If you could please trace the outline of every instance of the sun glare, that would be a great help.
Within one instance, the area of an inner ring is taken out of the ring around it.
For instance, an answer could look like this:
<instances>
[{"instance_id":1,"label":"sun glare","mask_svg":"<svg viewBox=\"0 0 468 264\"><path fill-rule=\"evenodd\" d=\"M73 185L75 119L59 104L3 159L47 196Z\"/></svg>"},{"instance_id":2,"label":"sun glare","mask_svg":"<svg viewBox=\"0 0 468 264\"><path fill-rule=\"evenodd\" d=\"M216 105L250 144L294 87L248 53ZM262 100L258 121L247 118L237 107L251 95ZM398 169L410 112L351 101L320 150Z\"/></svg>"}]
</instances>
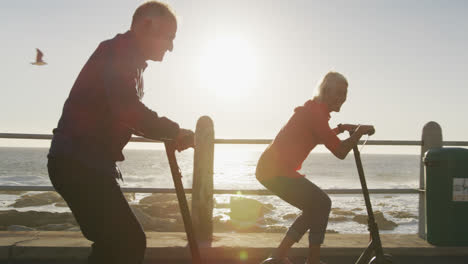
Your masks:
<instances>
[{"instance_id":1,"label":"sun glare","mask_svg":"<svg viewBox=\"0 0 468 264\"><path fill-rule=\"evenodd\" d=\"M241 38L218 38L211 41L201 59L200 66L200 75L202 86L214 94L217 99L230 100L238 100L243 97L248 96L249 92L254 86L256 79L256 71L257 67L256 62L255 53L248 41Z\"/></svg>"}]
</instances>

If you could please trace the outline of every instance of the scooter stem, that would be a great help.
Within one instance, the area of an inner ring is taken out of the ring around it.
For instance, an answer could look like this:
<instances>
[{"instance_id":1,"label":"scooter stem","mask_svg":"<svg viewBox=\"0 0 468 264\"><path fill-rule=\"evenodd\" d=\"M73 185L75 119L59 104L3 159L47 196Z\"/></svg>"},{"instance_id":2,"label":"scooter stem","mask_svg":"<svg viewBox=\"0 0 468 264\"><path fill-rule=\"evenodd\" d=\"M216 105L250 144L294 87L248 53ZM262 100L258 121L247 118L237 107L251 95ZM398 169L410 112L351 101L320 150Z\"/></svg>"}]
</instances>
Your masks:
<instances>
[{"instance_id":1,"label":"scooter stem","mask_svg":"<svg viewBox=\"0 0 468 264\"><path fill-rule=\"evenodd\" d=\"M361 159L359 150L357 146L354 146L353 149L354 155L359 176L361 184L363 195L365 201L368 217L368 227L371 237L371 241L368 250L371 246L375 253L377 260L383 259L384 258L382 246L380 238L379 232L374 216L367 186Z\"/></svg>"},{"instance_id":2,"label":"scooter stem","mask_svg":"<svg viewBox=\"0 0 468 264\"><path fill-rule=\"evenodd\" d=\"M192 263L197 264L202 264L198 244L194 234L191 217L182 182L182 176L177 161L175 154L175 145L173 141L164 141L166 152L168 159L170 167L171 172L173 179L179 204L180 210L182 216L187 237L192 257Z\"/></svg>"}]
</instances>

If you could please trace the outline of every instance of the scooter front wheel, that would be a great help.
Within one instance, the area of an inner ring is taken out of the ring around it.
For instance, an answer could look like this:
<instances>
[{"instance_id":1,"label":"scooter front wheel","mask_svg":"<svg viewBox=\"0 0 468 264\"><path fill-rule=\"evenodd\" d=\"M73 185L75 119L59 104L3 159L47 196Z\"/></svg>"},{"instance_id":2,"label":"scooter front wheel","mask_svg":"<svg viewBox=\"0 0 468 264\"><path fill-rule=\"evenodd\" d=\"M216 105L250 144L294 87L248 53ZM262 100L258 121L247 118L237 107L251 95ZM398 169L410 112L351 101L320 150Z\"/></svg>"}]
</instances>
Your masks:
<instances>
[{"instance_id":1,"label":"scooter front wheel","mask_svg":"<svg viewBox=\"0 0 468 264\"><path fill-rule=\"evenodd\" d=\"M375 255L369 262L369 264L393 264L393 258L392 256L388 254L384 254L383 259L377 259L377 258Z\"/></svg>"}]
</instances>

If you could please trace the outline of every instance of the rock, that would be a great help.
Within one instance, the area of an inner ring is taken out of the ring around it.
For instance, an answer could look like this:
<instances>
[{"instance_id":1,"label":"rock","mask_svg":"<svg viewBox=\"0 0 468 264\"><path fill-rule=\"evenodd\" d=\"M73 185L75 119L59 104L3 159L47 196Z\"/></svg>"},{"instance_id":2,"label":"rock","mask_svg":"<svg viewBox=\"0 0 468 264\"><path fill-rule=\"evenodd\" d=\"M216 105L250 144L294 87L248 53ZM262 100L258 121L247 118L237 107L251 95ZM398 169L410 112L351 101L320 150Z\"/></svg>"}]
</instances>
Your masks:
<instances>
[{"instance_id":1,"label":"rock","mask_svg":"<svg viewBox=\"0 0 468 264\"><path fill-rule=\"evenodd\" d=\"M36 231L36 229L29 227L21 225L12 225L8 226L6 230L9 231Z\"/></svg>"},{"instance_id":2,"label":"rock","mask_svg":"<svg viewBox=\"0 0 468 264\"><path fill-rule=\"evenodd\" d=\"M290 220L295 219L299 216L298 215L294 213L289 213L291 214L287 214L282 217L284 220Z\"/></svg>"},{"instance_id":3,"label":"rock","mask_svg":"<svg viewBox=\"0 0 468 264\"><path fill-rule=\"evenodd\" d=\"M265 228L263 232L270 233L285 233L287 231L287 227L274 225L273 226L269 226Z\"/></svg>"},{"instance_id":4,"label":"rock","mask_svg":"<svg viewBox=\"0 0 468 264\"><path fill-rule=\"evenodd\" d=\"M259 221L259 224L268 225L273 225L278 223L278 221L272 218L263 218L263 221Z\"/></svg>"},{"instance_id":5,"label":"rock","mask_svg":"<svg viewBox=\"0 0 468 264\"><path fill-rule=\"evenodd\" d=\"M362 208L355 208L351 209L351 211L361 211L364 209Z\"/></svg>"},{"instance_id":6,"label":"rock","mask_svg":"<svg viewBox=\"0 0 468 264\"><path fill-rule=\"evenodd\" d=\"M392 230L398 226L394 221L388 220L384 217L383 213L379 211L375 211L374 213L374 217L380 230ZM368 223L368 219L367 215L355 215L353 219L355 221L361 224L363 224L367 225Z\"/></svg>"},{"instance_id":7,"label":"rock","mask_svg":"<svg viewBox=\"0 0 468 264\"><path fill-rule=\"evenodd\" d=\"M153 217L170 217L180 215L179 203L157 203L159 204L155 204L147 205L148 204L140 205L134 205L134 207L136 207L143 211L145 213Z\"/></svg>"},{"instance_id":8,"label":"rock","mask_svg":"<svg viewBox=\"0 0 468 264\"><path fill-rule=\"evenodd\" d=\"M70 224L77 225L77 224L72 214L68 212L64 213L41 212L33 211L19 212L16 210L9 210L5 211L0 211L0 226L21 225L31 227L36 227L43 226L49 224L64 224L68 223Z\"/></svg>"},{"instance_id":9,"label":"rock","mask_svg":"<svg viewBox=\"0 0 468 264\"><path fill-rule=\"evenodd\" d=\"M334 208L330 211L334 214L337 215L352 216L356 214L355 213L351 211L348 211L342 210L339 208Z\"/></svg>"},{"instance_id":10,"label":"rock","mask_svg":"<svg viewBox=\"0 0 468 264\"><path fill-rule=\"evenodd\" d=\"M27 192L28 191L0 191L0 194L9 195L21 195Z\"/></svg>"},{"instance_id":11,"label":"rock","mask_svg":"<svg viewBox=\"0 0 468 264\"><path fill-rule=\"evenodd\" d=\"M66 231L77 232L81 231L80 227L78 226L74 226L70 228L65 230Z\"/></svg>"},{"instance_id":12,"label":"rock","mask_svg":"<svg viewBox=\"0 0 468 264\"><path fill-rule=\"evenodd\" d=\"M147 214L142 210L138 207L132 205L131 208L133 212L143 227L145 231L163 231L170 232L179 231L183 231L182 225L175 220L166 218L157 217L153 217Z\"/></svg>"},{"instance_id":13,"label":"rock","mask_svg":"<svg viewBox=\"0 0 468 264\"><path fill-rule=\"evenodd\" d=\"M230 208L230 204L228 203L215 203L214 206L214 208Z\"/></svg>"},{"instance_id":14,"label":"rock","mask_svg":"<svg viewBox=\"0 0 468 264\"><path fill-rule=\"evenodd\" d=\"M340 232L334 230L330 229L331 230L326 230L326 233L335 233L336 234Z\"/></svg>"},{"instance_id":15,"label":"rock","mask_svg":"<svg viewBox=\"0 0 468 264\"><path fill-rule=\"evenodd\" d=\"M155 193L151 195L144 198L139 201L139 204L148 204L146 205L165 203L178 203L177 197L176 194L171 194L173 193L168 194L162 193ZM186 195L189 206L190 208L191 200L191 195Z\"/></svg>"},{"instance_id":16,"label":"rock","mask_svg":"<svg viewBox=\"0 0 468 264\"><path fill-rule=\"evenodd\" d=\"M124 195L127 201L130 202L134 200L135 200L135 193L124 193Z\"/></svg>"},{"instance_id":17,"label":"rock","mask_svg":"<svg viewBox=\"0 0 468 264\"><path fill-rule=\"evenodd\" d=\"M221 220L221 217L217 217L213 219L213 231L221 233L228 232L232 231L232 228L229 222L230 221L225 221Z\"/></svg>"},{"instance_id":18,"label":"rock","mask_svg":"<svg viewBox=\"0 0 468 264\"><path fill-rule=\"evenodd\" d=\"M59 207L68 207L68 204L65 202L57 202L59 203L55 203L54 206Z\"/></svg>"},{"instance_id":19,"label":"rock","mask_svg":"<svg viewBox=\"0 0 468 264\"><path fill-rule=\"evenodd\" d=\"M412 214L408 212L400 211L392 211L388 213L390 215L396 218L411 218L418 219L418 216Z\"/></svg>"},{"instance_id":20,"label":"rock","mask_svg":"<svg viewBox=\"0 0 468 264\"><path fill-rule=\"evenodd\" d=\"M263 204L257 200L243 197L235 196L230 196L230 203L231 213L230 211L231 220L247 221L256 222L258 218L263 217L267 213L274 209L273 205L267 204Z\"/></svg>"},{"instance_id":21,"label":"rock","mask_svg":"<svg viewBox=\"0 0 468 264\"><path fill-rule=\"evenodd\" d=\"M51 231L62 231L67 230L72 228L76 228L76 226L72 224L66 223L64 224L49 224L42 226L37 227L38 230Z\"/></svg>"},{"instance_id":22,"label":"rock","mask_svg":"<svg viewBox=\"0 0 468 264\"><path fill-rule=\"evenodd\" d=\"M263 209L264 214L269 213L275 209L275 207L271 204L265 203L267 204L263 204L262 211Z\"/></svg>"},{"instance_id":23,"label":"rock","mask_svg":"<svg viewBox=\"0 0 468 264\"><path fill-rule=\"evenodd\" d=\"M56 203L59 202L64 202L60 195L55 192L43 192L43 193L24 195L17 199L14 204L10 205L15 208L19 208L33 206L39 206Z\"/></svg>"},{"instance_id":24,"label":"rock","mask_svg":"<svg viewBox=\"0 0 468 264\"><path fill-rule=\"evenodd\" d=\"M342 222L349 221L350 219L350 218L343 216L338 216L336 217L331 217L329 218L329 222Z\"/></svg>"}]
</instances>

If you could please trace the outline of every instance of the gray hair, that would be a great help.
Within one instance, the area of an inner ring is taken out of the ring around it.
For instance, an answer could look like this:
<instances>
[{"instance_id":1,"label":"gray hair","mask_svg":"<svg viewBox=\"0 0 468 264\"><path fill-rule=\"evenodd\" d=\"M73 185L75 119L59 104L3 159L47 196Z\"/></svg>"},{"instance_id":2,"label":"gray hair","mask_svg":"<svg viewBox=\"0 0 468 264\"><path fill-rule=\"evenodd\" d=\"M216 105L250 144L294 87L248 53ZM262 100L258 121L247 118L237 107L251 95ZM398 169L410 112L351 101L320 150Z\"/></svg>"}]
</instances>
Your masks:
<instances>
[{"instance_id":1,"label":"gray hair","mask_svg":"<svg viewBox=\"0 0 468 264\"><path fill-rule=\"evenodd\" d=\"M133 15L131 27L132 28L142 19L148 17L157 17L166 16L171 17L177 20L174 12L173 11L167 4L156 1L149 1L145 3L144 3L138 7L135 11Z\"/></svg>"},{"instance_id":2,"label":"gray hair","mask_svg":"<svg viewBox=\"0 0 468 264\"><path fill-rule=\"evenodd\" d=\"M338 88L343 89L341 88L346 88L348 87L348 83L346 78L341 74L337 72L331 71L324 76L324 77L320 83L315 91L314 99L315 98L322 100L330 96L335 94Z\"/></svg>"}]
</instances>

